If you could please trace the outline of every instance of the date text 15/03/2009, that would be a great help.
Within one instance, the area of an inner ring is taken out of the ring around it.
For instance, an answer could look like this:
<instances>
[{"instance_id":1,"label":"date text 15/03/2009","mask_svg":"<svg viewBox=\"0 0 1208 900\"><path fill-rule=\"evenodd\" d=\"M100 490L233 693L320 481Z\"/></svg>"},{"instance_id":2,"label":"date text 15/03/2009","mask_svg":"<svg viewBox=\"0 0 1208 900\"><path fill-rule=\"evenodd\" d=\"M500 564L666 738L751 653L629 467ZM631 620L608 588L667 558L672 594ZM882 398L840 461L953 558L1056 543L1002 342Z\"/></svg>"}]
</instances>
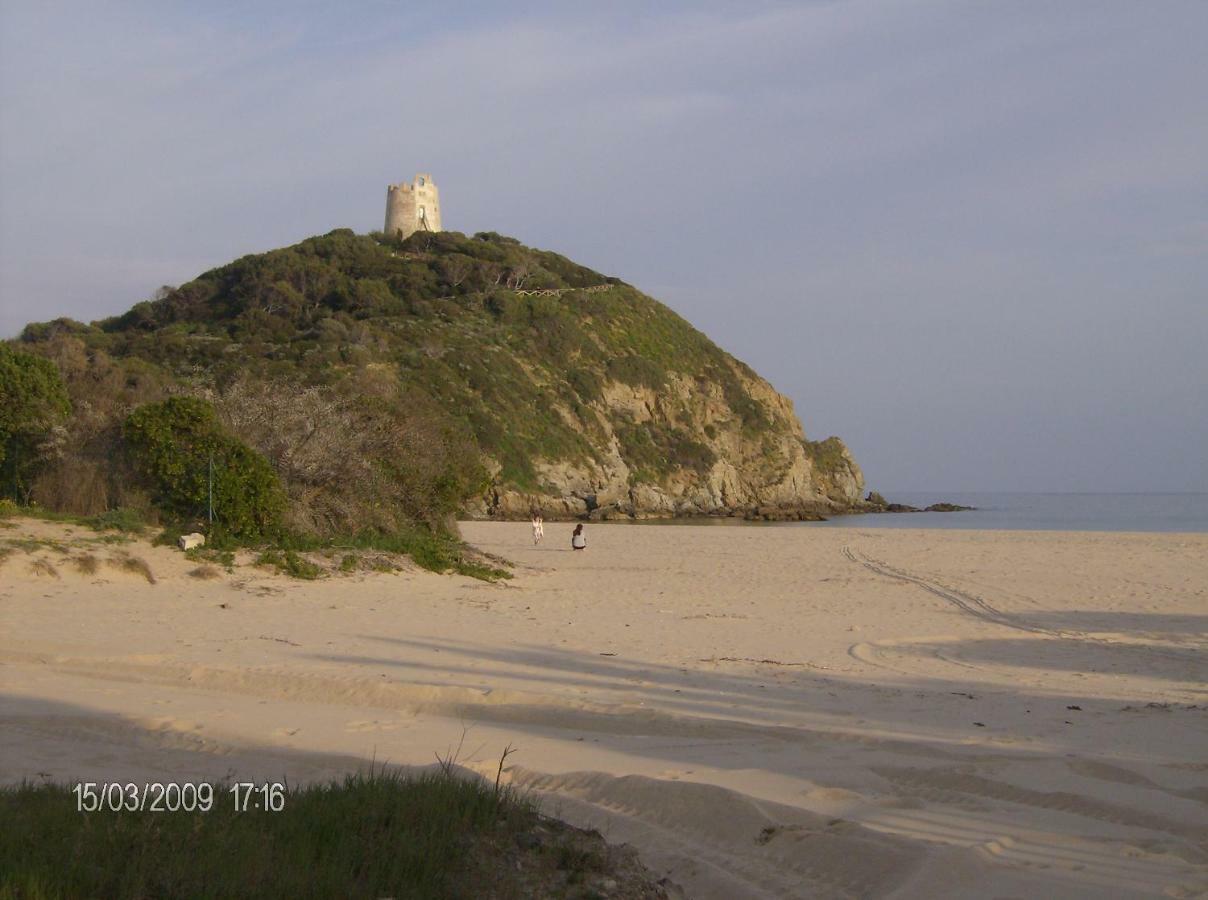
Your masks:
<instances>
[{"instance_id":1,"label":"date text 15/03/2009","mask_svg":"<svg viewBox=\"0 0 1208 900\"><path fill-rule=\"evenodd\" d=\"M286 789L285 784L273 782L238 782L218 787L206 782L160 783L80 782L73 788L79 812L132 812L136 811L159 812L210 812L221 793L228 794L236 812L258 811L279 812L285 809Z\"/></svg>"}]
</instances>

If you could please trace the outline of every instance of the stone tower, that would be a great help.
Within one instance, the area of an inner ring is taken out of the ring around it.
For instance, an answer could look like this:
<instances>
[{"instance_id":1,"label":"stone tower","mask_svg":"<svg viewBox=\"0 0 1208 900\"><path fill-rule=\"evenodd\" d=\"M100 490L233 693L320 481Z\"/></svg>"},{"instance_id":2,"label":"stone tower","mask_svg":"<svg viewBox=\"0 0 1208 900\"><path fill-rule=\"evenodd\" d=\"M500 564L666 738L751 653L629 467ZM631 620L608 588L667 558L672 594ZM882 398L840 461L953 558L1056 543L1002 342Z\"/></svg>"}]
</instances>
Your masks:
<instances>
[{"instance_id":1,"label":"stone tower","mask_svg":"<svg viewBox=\"0 0 1208 900\"><path fill-rule=\"evenodd\" d=\"M424 230L437 232L442 231L438 190L429 174L421 173L416 175L411 185L405 182L388 186L384 232L389 236L401 235L404 239L417 231Z\"/></svg>"}]
</instances>

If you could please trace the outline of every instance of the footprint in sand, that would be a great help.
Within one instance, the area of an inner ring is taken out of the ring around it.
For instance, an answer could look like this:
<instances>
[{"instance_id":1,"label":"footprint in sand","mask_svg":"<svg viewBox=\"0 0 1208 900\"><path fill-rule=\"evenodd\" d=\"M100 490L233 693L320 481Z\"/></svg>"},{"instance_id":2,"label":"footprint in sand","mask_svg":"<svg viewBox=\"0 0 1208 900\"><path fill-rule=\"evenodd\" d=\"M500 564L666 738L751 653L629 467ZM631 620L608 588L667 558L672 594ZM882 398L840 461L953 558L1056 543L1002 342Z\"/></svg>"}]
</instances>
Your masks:
<instances>
[{"instance_id":1,"label":"footprint in sand","mask_svg":"<svg viewBox=\"0 0 1208 900\"><path fill-rule=\"evenodd\" d=\"M345 726L345 731L352 733L384 731L390 731L397 730L400 726L400 722L393 720L359 720L348 722Z\"/></svg>"},{"instance_id":2,"label":"footprint in sand","mask_svg":"<svg viewBox=\"0 0 1208 900\"><path fill-rule=\"evenodd\" d=\"M813 802L857 802L865 799L862 795L844 788L832 787L822 787L801 791L802 795Z\"/></svg>"},{"instance_id":3,"label":"footprint in sand","mask_svg":"<svg viewBox=\"0 0 1208 900\"><path fill-rule=\"evenodd\" d=\"M205 729L201 723L188 720L179 719L169 716L160 716L147 719L144 726L148 731L157 732L199 732Z\"/></svg>"},{"instance_id":4,"label":"footprint in sand","mask_svg":"<svg viewBox=\"0 0 1208 900\"><path fill-rule=\"evenodd\" d=\"M666 780L677 781L686 776L694 775L694 770L689 770L667 769L658 773L657 777Z\"/></svg>"}]
</instances>

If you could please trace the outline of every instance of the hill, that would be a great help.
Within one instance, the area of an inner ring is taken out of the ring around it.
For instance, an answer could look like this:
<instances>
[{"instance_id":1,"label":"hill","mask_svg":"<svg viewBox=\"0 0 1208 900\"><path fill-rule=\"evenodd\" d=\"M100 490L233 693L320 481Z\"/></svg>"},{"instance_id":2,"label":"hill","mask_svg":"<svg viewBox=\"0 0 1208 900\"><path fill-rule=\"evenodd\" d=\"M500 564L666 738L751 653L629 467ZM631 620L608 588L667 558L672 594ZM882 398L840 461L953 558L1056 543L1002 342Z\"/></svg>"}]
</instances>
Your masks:
<instances>
[{"instance_id":1,"label":"hill","mask_svg":"<svg viewBox=\"0 0 1208 900\"><path fill-rule=\"evenodd\" d=\"M673 312L628 284L498 234L420 233L405 241L338 230L282 249L243 257L137 305L123 315L87 325L68 320L29 325L14 347L54 361L65 382L73 412L43 446L44 467L24 486L29 500L87 515L118 505L152 505L156 494L125 451L132 437L123 424L138 406L184 395L207 401L221 430L270 462L288 499L287 521L296 531L320 534L368 528L390 530L403 521L439 523L456 514L515 518L538 506L548 515L608 517L733 514L799 518L856 505L863 487L861 473L839 438L808 441L788 399Z\"/></svg>"}]
</instances>

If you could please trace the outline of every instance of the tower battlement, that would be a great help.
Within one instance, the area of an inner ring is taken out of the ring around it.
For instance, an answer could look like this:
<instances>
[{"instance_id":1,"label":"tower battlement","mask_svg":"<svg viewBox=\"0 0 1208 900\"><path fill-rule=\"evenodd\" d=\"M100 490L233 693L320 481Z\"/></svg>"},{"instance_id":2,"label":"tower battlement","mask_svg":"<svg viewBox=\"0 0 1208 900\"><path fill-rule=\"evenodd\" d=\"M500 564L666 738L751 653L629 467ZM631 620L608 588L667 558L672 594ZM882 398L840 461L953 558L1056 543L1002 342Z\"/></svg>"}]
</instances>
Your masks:
<instances>
[{"instance_id":1,"label":"tower battlement","mask_svg":"<svg viewBox=\"0 0 1208 900\"><path fill-rule=\"evenodd\" d=\"M442 231L438 190L429 173L417 173L411 183L404 182L388 185L384 232L388 235L406 238L418 230L436 231Z\"/></svg>"}]
</instances>

